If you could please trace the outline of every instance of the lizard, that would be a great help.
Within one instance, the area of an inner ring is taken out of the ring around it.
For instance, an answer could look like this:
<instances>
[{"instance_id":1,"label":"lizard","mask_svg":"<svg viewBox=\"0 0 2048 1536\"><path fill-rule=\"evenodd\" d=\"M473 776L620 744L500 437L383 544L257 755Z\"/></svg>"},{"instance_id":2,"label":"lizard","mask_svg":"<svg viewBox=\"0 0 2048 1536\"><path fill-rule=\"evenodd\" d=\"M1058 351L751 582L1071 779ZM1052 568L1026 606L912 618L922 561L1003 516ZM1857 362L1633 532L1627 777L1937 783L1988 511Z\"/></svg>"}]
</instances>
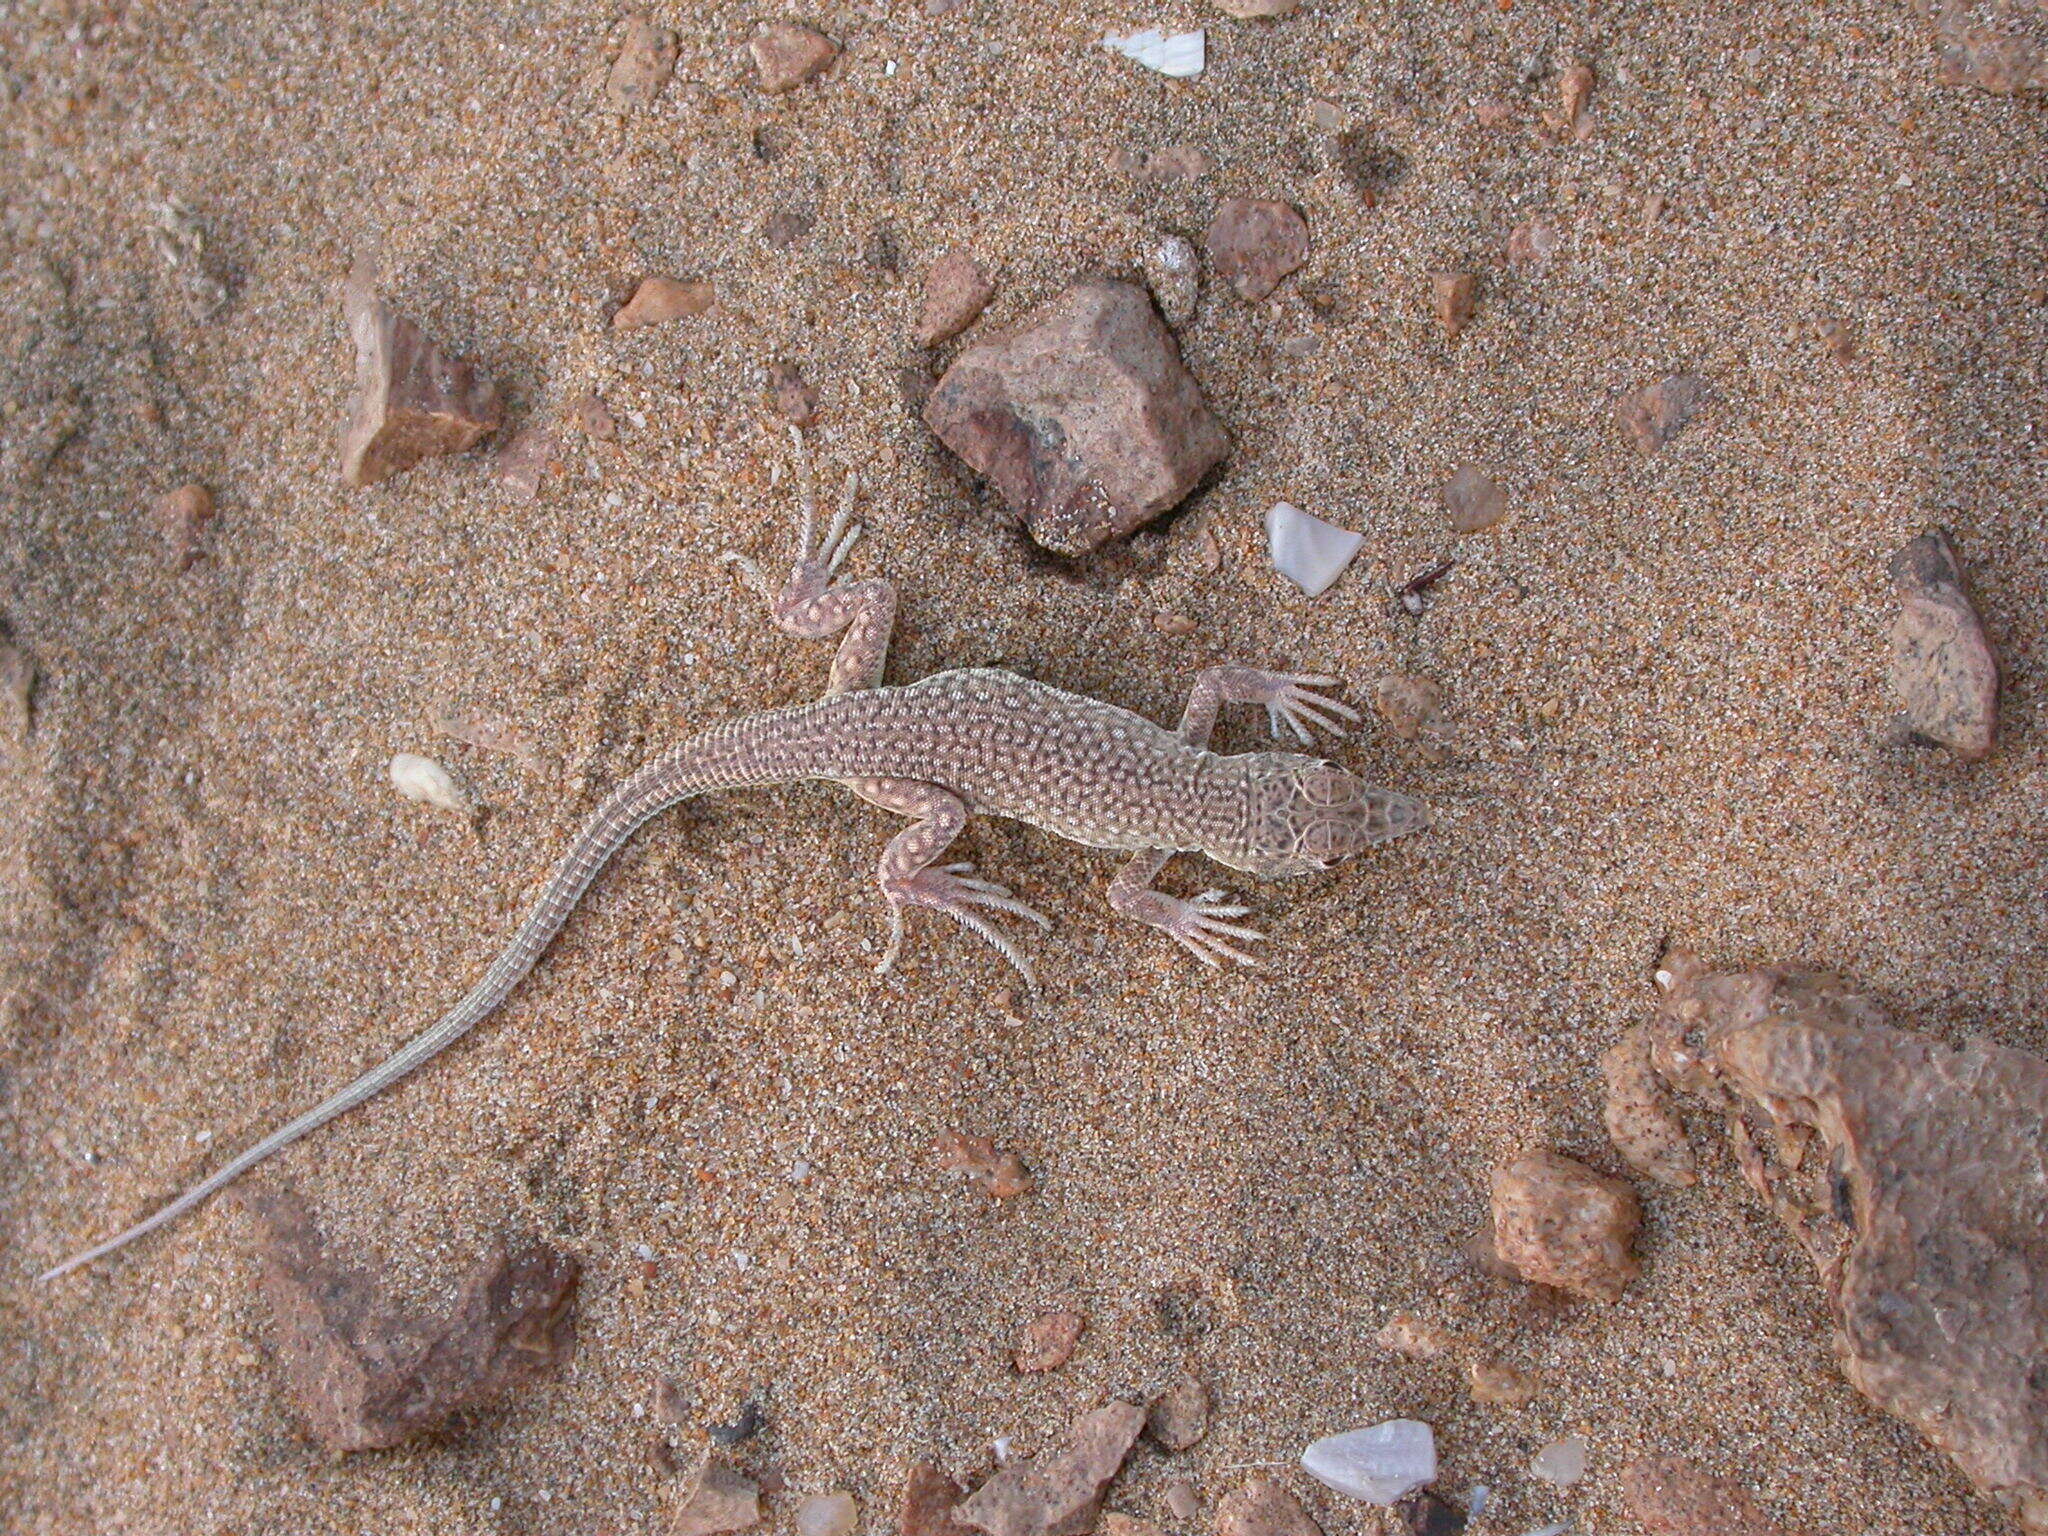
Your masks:
<instances>
[{"instance_id":1,"label":"lizard","mask_svg":"<svg viewBox=\"0 0 2048 1536\"><path fill-rule=\"evenodd\" d=\"M818 641L841 635L822 699L741 717L693 736L650 760L610 792L558 859L516 931L474 987L434 1024L335 1094L260 1140L138 1223L45 1272L46 1281L103 1257L179 1216L259 1163L411 1073L497 1010L535 965L604 866L648 820L681 801L714 791L814 780L836 781L871 803L912 820L883 850L877 875L891 930L876 972L889 973L902 952L906 908L938 911L982 937L1034 987L1030 960L988 914L1004 914L1049 928L1051 920L963 862L940 863L972 813L1008 817L1087 847L1129 854L1106 893L1113 911L1164 932L1209 966L1258 963L1245 946L1263 936L1238 920L1250 911L1215 888L1184 900L1153 887L1174 854L1196 851L1233 870L1265 878L1304 875L1427 824L1420 801L1372 786L1323 759L1281 750L1221 756L1207 747L1222 704L1263 705L1276 739L1285 726L1307 747L1314 727L1339 735L1358 712L1318 691L1337 679L1224 664L1197 674L1177 730L1168 730L1129 710L997 668L950 669L895 688L883 682L898 593L886 578L842 579L840 569L863 529L853 518L858 476L850 474L823 542L816 541L816 500L801 432L792 429L802 511L796 561L778 592L744 554L722 555L769 603L772 622L787 635Z\"/></svg>"}]
</instances>

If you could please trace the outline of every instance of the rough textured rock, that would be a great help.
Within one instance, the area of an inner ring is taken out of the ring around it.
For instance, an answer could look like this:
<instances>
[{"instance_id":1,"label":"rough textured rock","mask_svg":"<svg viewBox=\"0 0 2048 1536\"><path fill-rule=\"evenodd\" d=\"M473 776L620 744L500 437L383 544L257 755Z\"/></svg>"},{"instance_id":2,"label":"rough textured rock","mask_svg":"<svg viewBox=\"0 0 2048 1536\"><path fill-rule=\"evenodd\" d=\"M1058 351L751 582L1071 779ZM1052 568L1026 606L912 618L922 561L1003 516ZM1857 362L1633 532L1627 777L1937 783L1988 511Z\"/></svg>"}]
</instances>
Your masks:
<instances>
[{"instance_id":1,"label":"rough textured rock","mask_svg":"<svg viewBox=\"0 0 2048 1536\"><path fill-rule=\"evenodd\" d=\"M713 285L699 281L686 281L667 276L644 277L626 303L612 315L612 329L623 331L702 314L713 307L716 295Z\"/></svg>"},{"instance_id":2,"label":"rough textured rock","mask_svg":"<svg viewBox=\"0 0 2048 1536\"><path fill-rule=\"evenodd\" d=\"M936 1466L923 1462L912 1465L907 1478L898 1519L899 1536L972 1536L972 1528L961 1523L955 1516L956 1507L966 1495L964 1489Z\"/></svg>"},{"instance_id":3,"label":"rough textured rock","mask_svg":"<svg viewBox=\"0 0 2048 1536\"><path fill-rule=\"evenodd\" d=\"M761 1518L758 1487L753 1481L728 1468L707 1460L683 1504L671 1519L667 1536L721 1536L757 1525Z\"/></svg>"},{"instance_id":4,"label":"rough textured rock","mask_svg":"<svg viewBox=\"0 0 2048 1536\"><path fill-rule=\"evenodd\" d=\"M1468 1516L1431 1491L1424 1490L1402 1500L1395 1508L1401 1531L1407 1536L1461 1536L1468 1523Z\"/></svg>"},{"instance_id":5,"label":"rough textured rock","mask_svg":"<svg viewBox=\"0 0 2048 1536\"><path fill-rule=\"evenodd\" d=\"M768 94L782 94L791 91L828 68L837 56L840 49L831 40L813 29L787 22L775 22L762 28L750 41L749 48L757 70L761 89Z\"/></svg>"},{"instance_id":6,"label":"rough textured rock","mask_svg":"<svg viewBox=\"0 0 2048 1536\"><path fill-rule=\"evenodd\" d=\"M205 554L205 535L215 513L215 499L205 486L194 483L182 486L159 497L152 506L152 516L164 538L166 563L172 570L182 572L194 565Z\"/></svg>"},{"instance_id":7,"label":"rough textured rock","mask_svg":"<svg viewBox=\"0 0 2048 1536\"><path fill-rule=\"evenodd\" d=\"M593 390L584 390L569 402L568 413L580 429L590 437L603 441L613 441L617 435L616 418L600 396Z\"/></svg>"},{"instance_id":8,"label":"rough textured rock","mask_svg":"<svg viewBox=\"0 0 2048 1536\"><path fill-rule=\"evenodd\" d=\"M1014 1351L1013 1360L1016 1371L1026 1374L1042 1373L1058 1368L1071 1357L1085 1327L1085 1319L1079 1314L1068 1310L1039 1315L1027 1326Z\"/></svg>"},{"instance_id":9,"label":"rough textured rock","mask_svg":"<svg viewBox=\"0 0 2048 1536\"><path fill-rule=\"evenodd\" d=\"M1309 243L1309 225L1289 203L1273 200L1239 198L1226 199L1218 208L1204 238L1210 269L1249 301L1263 299L1306 260Z\"/></svg>"},{"instance_id":10,"label":"rough textured rock","mask_svg":"<svg viewBox=\"0 0 2048 1536\"><path fill-rule=\"evenodd\" d=\"M1185 1451L1199 1442L1207 1432L1211 1407L1211 1396L1205 1384L1191 1373L1184 1373L1151 1401L1147 1411L1145 1432L1154 1443L1171 1452Z\"/></svg>"},{"instance_id":11,"label":"rough textured rock","mask_svg":"<svg viewBox=\"0 0 2048 1536\"><path fill-rule=\"evenodd\" d=\"M1117 1402L1095 1409L1077 1421L1070 1443L1056 1455L1006 1465L956 1508L955 1518L992 1536L1079 1536L1092 1529L1106 1492L1145 1423L1145 1412L1132 1404Z\"/></svg>"},{"instance_id":12,"label":"rough textured rock","mask_svg":"<svg viewBox=\"0 0 2048 1536\"><path fill-rule=\"evenodd\" d=\"M555 426L546 422L529 422L504 443L492 460L492 476L523 500L530 500L537 496L547 474L558 464L559 442Z\"/></svg>"},{"instance_id":13,"label":"rough textured rock","mask_svg":"<svg viewBox=\"0 0 2048 1536\"><path fill-rule=\"evenodd\" d=\"M1467 464L1459 467L1444 486L1441 496L1454 533L1464 535L1482 532L1497 526L1507 519L1509 509L1506 491L1477 466Z\"/></svg>"},{"instance_id":14,"label":"rough textured rock","mask_svg":"<svg viewBox=\"0 0 2048 1536\"><path fill-rule=\"evenodd\" d=\"M2034 0L1949 0L1925 7L1933 13L1938 61L1938 77L1943 84L1974 87L1997 94L2048 89L2048 9Z\"/></svg>"},{"instance_id":15,"label":"rough textured rock","mask_svg":"<svg viewBox=\"0 0 2048 1536\"><path fill-rule=\"evenodd\" d=\"M1030 1192L1036 1183L1017 1152L997 1149L991 1138L951 1132L938 1139L936 1147L944 1167L959 1171L978 1184L994 1199L1006 1199Z\"/></svg>"},{"instance_id":16,"label":"rough textured rock","mask_svg":"<svg viewBox=\"0 0 2048 1536\"><path fill-rule=\"evenodd\" d=\"M672 75L678 52L675 32L654 26L645 15L629 15L623 21L621 46L607 80L607 99L614 110L623 111L650 106Z\"/></svg>"},{"instance_id":17,"label":"rough textured rock","mask_svg":"<svg viewBox=\"0 0 2048 1536\"><path fill-rule=\"evenodd\" d=\"M1466 1368L1467 1390L1475 1401L1487 1405L1519 1410L1534 1400L1541 1390L1541 1379L1534 1374L1489 1357L1479 1356L1468 1361Z\"/></svg>"},{"instance_id":18,"label":"rough textured rock","mask_svg":"<svg viewBox=\"0 0 2048 1536\"><path fill-rule=\"evenodd\" d=\"M1192 244L1177 234L1160 234L1147 239L1142 256L1142 264L1147 283L1162 314L1170 325L1183 326L1193 319L1199 305L1200 283L1199 258Z\"/></svg>"},{"instance_id":19,"label":"rough textured rock","mask_svg":"<svg viewBox=\"0 0 2048 1536\"><path fill-rule=\"evenodd\" d=\"M914 338L920 346L930 347L938 345L962 333L981 313L994 296L994 286L979 263L969 253L955 251L937 260L928 271Z\"/></svg>"},{"instance_id":20,"label":"rough textured rock","mask_svg":"<svg viewBox=\"0 0 2048 1536\"><path fill-rule=\"evenodd\" d=\"M1604 1302L1615 1302L1640 1270L1629 1248L1640 1221L1640 1206L1630 1186L1556 1153L1542 1152L1524 1156L1494 1172L1492 1183L1493 1240L1496 1253L1524 1279Z\"/></svg>"},{"instance_id":21,"label":"rough textured rock","mask_svg":"<svg viewBox=\"0 0 2048 1536\"><path fill-rule=\"evenodd\" d=\"M1937 525L1908 543L1892 560L1890 569L1902 604L1891 634L1890 683L1903 708L1894 726L1900 736L1946 746L1966 762L1987 757L1995 743L2000 681L1998 663L1963 583L1960 563L1947 531Z\"/></svg>"},{"instance_id":22,"label":"rough textured rock","mask_svg":"<svg viewBox=\"0 0 2048 1536\"><path fill-rule=\"evenodd\" d=\"M1082 554L1134 529L1177 504L1228 451L1229 441L1144 291L1128 283L1091 278L1032 312L1016 330L968 348L952 363L925 403L924 418L944 443L995 486L1041 546L1065 554Z\"/></svg>"},{"instance_id":23,"label":"rough textured rock","mask_svg":"<svg viewBox=\"0 0 2048 1536\"><path fill-rule=\"evenodd\" d=\"M1622 1472L1622 1492L1630 1513L1651 1536L1786 1536L1781 1527L1769 1518L1743 1486L1729 1479L1710 1474L1680 1456L1662 1455L1637 1460Z\"/></svg>"},{"instance_id":24,"label":"rough textured rock","mask_svg":"<svg viewBox=\"0 0 2048 1536\"><path fill-rule=\"evenodd\" d=\"M1672 1187L1688 1187L1697 1181L1696 1159L1666 1089L1652 1067L1648 1030L1638 1025L1602 1056L1601 1065L1606 1087L1602 1116L1611 1141L1629 1164L1657 1182Z\"/></svg>"},{"instance_id":25,"label":"rough textured rock","mask_svg":"<svg viewBox=\"0 0 2048 1536\"><path fill-rule=\"evenodd\" d=\"M1446 697L1441 685L1431 679L1413 674L1397 673L1376 680L1371 695L1374 708L1390 734L1400 741L1415 743L1423 759L1434 764L1447 760L1456 746L1457 728L1445 715Z\"/></svg>"},{"instance_id":26,"label":"rough textured rock","mask_svg":"<svg viewBox=\"0 0 2048 1536\"><path fill-rule=\"evenodd\" d=\"M357 352L357 391L350 420L342 439L343 477L350 486L367 486L409 468L426 458L464 451L501 424L502 403L498 388L466 361L446 355L415 325L353 278L344 303Z\"/></svg>"},{"instance_id":27,"label":"rough textured rock","mask_svg":"<svg viewBox=\"0 0 2048 1536\"><path fill-rule=\"evenodd\" d=\"M1625 396L1618 405L1618 417L1639 450L1646 457L1656 453L1687 424L1707 397L1706 381L1695 375L1677 375Z\"/></svg>"},{"instance_id":28,"label":"rough textured rock","mask_svg":"<svg viewBox=\"0 0 2048 1536\"><path fill-rule=\"evenodd\" d=\"M1322 1532L1299 1499L1276 1479L1263 1473L1253 1477L1244 1488L1224 1499L1217 1514L1217 1536L1323 1536Z\"/></svg>"},{"instance_id":29,"label":"rough textured rock","mask_svg":"<svg viewBox=\"0 0 2048 1536\"><path fill-rule=\"evenodd\" d=\"M438 1426L455 1413L531 1379L567 1357L575 1341L570 1309L578 1273L576 1260L538 1244L485 1259L462 1280L454 1308L444 1317L424 1317L405 1310L380 1277L344 1267L327 1256L323 1239L301 1201L282 1192L245 1194L241 1199L263 1225L264 1288L275 1318L278 1360L288 1389L321 1446L335 1453L392 1446Z\"/></svg>"},{"instance_id":30,"label":"rough textured rock","mask_svg":"<svg viewBox=\"0 0 2048 1536\"><path fill-rule=\"evenodd\" d=\"M1659 973L1667 994L1653 1029L1653 1060L1676 1086L1711 1098L1728 1114L1737 1157L1747 1178L1815 1258L1837 1327L1835 1345L1847 1378L1877 1405L1915 1427L2032 1532L2048 1532L2048 1135L2048 1060L1979 1039L1956 1049L1897 1027L1881 1003L1832 974L1789 967L1710 975L1689 956L1673 954ZM1749 1122L1754 1115L1773 1127L1769 1154Z\"/></svg>"}]
</instances>

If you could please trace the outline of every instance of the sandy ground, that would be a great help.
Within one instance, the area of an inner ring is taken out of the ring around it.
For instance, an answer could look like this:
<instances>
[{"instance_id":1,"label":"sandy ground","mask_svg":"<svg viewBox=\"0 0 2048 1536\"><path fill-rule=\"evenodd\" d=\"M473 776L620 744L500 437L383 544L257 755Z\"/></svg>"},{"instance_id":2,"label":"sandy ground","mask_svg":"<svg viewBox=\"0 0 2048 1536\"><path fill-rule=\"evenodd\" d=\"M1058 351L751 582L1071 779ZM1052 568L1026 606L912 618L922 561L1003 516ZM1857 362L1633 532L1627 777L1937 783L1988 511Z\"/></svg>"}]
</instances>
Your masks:
<instances>
[{"instance_id":1,"label":"sandy ground","mask_svg":"<svg viewBox=\"0 0 2048 1536\"><path fill-rule=\"evenodd\" d=\"M1238 24L1200 5L834 3L804 15L848 44L829 80L781 101L754 90L740 48L773 4L657 3L682 58L654 108L622 119L603 102L616 16L585 5L23 3L0 9L1 616L39 668L32 735L0 751L0 1526L16 1532L642 1532L660 1528L674 1495L648 1461L650 1380L672 1375L701 1423L761 1394L771 1423L741 1459L803 1493L844 1485L884 1532L909 1458L985 1469L993 1436L1044 1447L1085 1407L1193 1367L1218 1393L1216 1428L1186 1456L1137 1453L1112 1503L1163 1520L1166 1477L1196 1475L1206 1505L1314 1436L1406 1413L1438 1426L1448 1490L1498 1489L1478 1532L1623 1531L1617 1471L1652 1448L1732 1472L1803 1529L1952 1536L2007 1528L1939 1458L1838 1379L1811 1270L1712 1148L1702 1190L1646 1193L1645 1276L1620 1306L1543 1314L1461 1258L1496 1160L1544 1144L1617 1167L1598 1126L1597 1054L1651 1007L1650 962L1669 939L1731 967L1803 955L1861 977L1930 1031L2048 1048L2043 735L2044 118L2039 104L1938 87L1924 27L1906 6L1307 5L1279 24ZM1440 680L1465 733L1449 764L1370 731L1337 756L1438 808L1438 828L1311 881L1246 887L1272 932L1270 969L1215 977L1101 904L1110 861L1005 823L974 828L969 853L1061 919L1036 947L1048 988L1008 1017L999 960L928 919L896 976L869 974L885 926L870 872L890 820L829 786L728 797L664 819L623 856L508 1011L430 1070L261 1171L304 1192L344 1248L379 1255L433 1298L500 1232L544 1234L586 1261L574 1363L445 1442L326 1464L278 1390L248 1217L223 1200L95 1270L38 1289L32 1273L131 1218L415 1032L485 965L557 848L610 784L687 730L818 691L828 653L775 635L716 553L784 548L761 370L785 356L822 387L821 462L864 471L871 539L855 558L906 592L892 677L993 662L1172 719L1195 667L1225 657ZM1237 445L1225 472L1169 526L1077 567L1034 557L902 403L919 273L957 245L998 273L995 326L1089 269L1129 270L1150 231L1199 231L1229 194L1288 197L1314 228L1310 265L1258 306L1212 289L1182 343ZM470 455L349 493L336 472L352 367L338 285L365 252L402 308L506 382L517 421L594 386L621 422L529 504ZM1933 518L1953 527L2009 678L2002 751L1976 769L1882 746L1888 554ZM1524 1413L1476 1406L1445 1367L1387 1357L1370 1341L1396 1309L1474 1330L1547 1383ZM1368 535L1352 573L1310 604L1265 563L1258 516L1281 496ZM1509 484L1514 522L1473 540L1418 622L1388 592L1452 545L1436 488L1466 460ZM1684 369L1712 382L1713 403L1648 463L1613 422L1619 394ZM233 293L202 319L148 236L163 197L195 209ZM1205 24L1213 63L1198 82L1164 82L1093 46L1106 27ZM715 281L713 315L624 336L604 325L621 286L652 270ZM933 1139L959 1128L1022 1150L1042 1188L999 1206L938 1167ZM1409 157L1407 176L1368 208L1332 165L1318 99ZM383 764L408 748L439 755L489 809L481 834L391 793ZM177 575L147 505L190 479L218 495L211 559ZM433 734L444 698L502 714L543 744L541 772ZM1054 1304L1090 1318L1069 1366L1020 1380L1006 1362L1016 1328ZM1429 273L1458 264L1483 273L1479 320L1451 343L1431 318ZM1564 66L1600 71L1590 140L1539 141ZM1184 142L1218 162L1199 182L1145 185L1116 157ZM1559 1432L1590 1438L1590 1475L1561 1495L1522 1469ZM1509 230L1545 213L1564 237L1546 269L1508 268ZM1383 1530L1382 1516L1299 1481L1331 1536ZM817 219L787 251L760 233L786 207ZM1859 341L1845 365L1817 337L1834 319ZM65 391L77 431L42 459ZM902 271L868 260L888 224Z\"/></svg>"}]
</instances>

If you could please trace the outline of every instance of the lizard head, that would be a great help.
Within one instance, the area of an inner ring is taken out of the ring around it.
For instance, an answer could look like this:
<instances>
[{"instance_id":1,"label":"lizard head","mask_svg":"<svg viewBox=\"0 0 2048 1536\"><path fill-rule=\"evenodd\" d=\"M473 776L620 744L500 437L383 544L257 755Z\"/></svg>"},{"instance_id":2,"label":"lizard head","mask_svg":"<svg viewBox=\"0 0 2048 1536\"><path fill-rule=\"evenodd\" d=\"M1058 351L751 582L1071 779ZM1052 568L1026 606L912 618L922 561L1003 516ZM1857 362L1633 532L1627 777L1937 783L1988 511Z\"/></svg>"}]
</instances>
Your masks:
<instances>
[{"instance_id":1,"label":"lizard head","mask_svg":"<svg viewBox=\"0 0 2048 1536\"><path fill-rule=\"evenodd\" d=\"M1319 871L1368 847L1423 828L1429 820L1425 807L1413 798L1366 785L1361 779L1325 761L1289 753L1265 753L1251 775L1244 846L1214 856L1231 867L1263 876L1286 876Z\"/></svg>"}]
</instances>

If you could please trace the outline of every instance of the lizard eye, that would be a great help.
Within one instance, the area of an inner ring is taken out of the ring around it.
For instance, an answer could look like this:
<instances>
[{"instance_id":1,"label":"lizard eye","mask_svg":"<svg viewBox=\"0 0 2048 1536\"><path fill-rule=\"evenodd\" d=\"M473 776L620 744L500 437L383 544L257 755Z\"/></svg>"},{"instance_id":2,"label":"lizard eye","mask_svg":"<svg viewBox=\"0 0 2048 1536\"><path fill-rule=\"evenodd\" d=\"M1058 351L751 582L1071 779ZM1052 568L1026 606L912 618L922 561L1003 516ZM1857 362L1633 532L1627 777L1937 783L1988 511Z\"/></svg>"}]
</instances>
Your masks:
<instances>
[{"instance_id":1,"label":"lizard eye","mask_svg":"<svg viewBox=\"0 0 2048 1536\"><path fill-rule=\"evenodd\" d=\"M1325 765L1305 770L1299 781L1302 794L1313 805L1327 807L1343 804L1354 798L1354 781L1351 775L1339 769Z\"/></svg>"},{"instance_id":2,"label":"lizard eye","mask_svg":"<svg viewBox=\"0 0 2048 1536\"><path fill-rule=\"evenodd\" d=\"M1306 829L1300 841L1300 849L1305 856L1326 865L1339 856L1338 843L1334 827L1329 822L1317 822Z\"/></svg>"}]
</instances>

